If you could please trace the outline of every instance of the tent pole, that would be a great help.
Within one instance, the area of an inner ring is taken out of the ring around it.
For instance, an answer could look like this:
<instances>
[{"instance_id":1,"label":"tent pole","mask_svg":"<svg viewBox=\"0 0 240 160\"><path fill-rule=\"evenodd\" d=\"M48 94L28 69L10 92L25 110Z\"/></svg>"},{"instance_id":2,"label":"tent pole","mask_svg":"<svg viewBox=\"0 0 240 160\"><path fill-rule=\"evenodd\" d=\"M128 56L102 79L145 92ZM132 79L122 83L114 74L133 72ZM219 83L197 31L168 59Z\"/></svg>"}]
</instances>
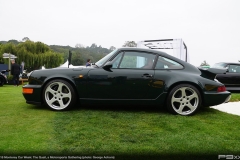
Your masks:
<instances>
[{"instance_id":1,"label":"tent pole","mask_svg":"<svg viewBox=\"0 0 240 160\"><path fill-rule=\"evenodd\" d=\"M8 70L11 70L10 61L10 52L9 54L9 68L10 69ZM8 71L10 77L11 73L12 72L9 71L9 73Z\"/></svg>"}]
</instances>

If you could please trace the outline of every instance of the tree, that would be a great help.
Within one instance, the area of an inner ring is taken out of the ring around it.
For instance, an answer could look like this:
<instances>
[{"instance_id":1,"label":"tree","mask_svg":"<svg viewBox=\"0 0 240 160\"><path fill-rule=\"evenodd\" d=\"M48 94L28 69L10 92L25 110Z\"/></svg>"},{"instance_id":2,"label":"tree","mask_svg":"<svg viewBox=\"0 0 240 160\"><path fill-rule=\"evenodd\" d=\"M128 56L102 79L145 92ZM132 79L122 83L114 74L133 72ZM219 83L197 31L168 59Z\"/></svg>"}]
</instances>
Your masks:
<instances>
[{"instance_id":1,"label":"tree","mask_svg":"<svg viewBox=\"0 0 240 160\"><path fill-rule=\"evenodd\" d=\"M12 44L14 43L10 43L2 44L0 47L0 53L10 53L18 57L17 58L16 60L19 65L21 62L25 62L25 68L27 68L31 70L35 69L39 69L41 66L45 65L46 68L51 68L58 67L63 62L63 58L61 54L54 52L45 44L41 42L37 42L28 41L20 43L17 45ZM4 63L8 63L5 59L4 62Z\"/></svg>"},{"instance_id":2,"label":"tree","mask_svg":"<svg viewBox=\"0 0 240 160\"><path fill-rule=\"evenodd\" d=\"M112 46L108 49L111 51L115 50L116 48L113 46Z\"/></svg>"},{"instance_id":3,"label":"tree","mask_svg":"<svg viewBox=\"0 0 240 160\"><path fill-rule=\"evenodd\" d=\"M83 56L79 53L77 53L73 52L72 59L71 63L72 61L72 65L76 66L83 65L85 61L84 60L82 57Z\"/></svg>"},{"instance_id":4,"label":"tree","mask_svg":"<svg viewBox=\"0 0 240 160\"><path fill-rule=\"evenodd\" d=\"M94 43L93 43L90 48L97 48L97 45Z\"/></svg>"},{"instance_id":5,"label":"tree","mask_svg":"<svg viewBox=\"0 0 240 160\"><path fill-rule=\"evenodd\" d=\"M78 43L75 45L75 48L84 48L86 47L82 44Z\"/></svg>"},{"instance_id":6,"label":"tree","mask_svg":"<svg viewBox=\"0 0 240 160\"><path fill-rule=\"evenodd\" d=\"M123 46L124 47L136 47L138 45L134 42L136 41L126 41Z\"/></svg>"},{"instance_id":7,"label":"tree","mask_svg":"<svg viewBox=\"0 0 240 160\"><path fill-rule=\"evenodd\" d=\"M21 40L24 41L22 42L29 41L31 40L27 37L25 37Z\"/></svg>"},{"instance_id":8,"label":"tree","mask_svg":"<svg viewBox=\"0 0 240 160\"><path fill-rule=\"evenodd\" d=\"M13 43L15 45L20 44L18 43L21 43L16 40L10 40L6 43Z\"/></svg>"},{"instance_id":9,"label":"tree","mask_svg":"<svg viewBox=\"0 0 240 160\"><path fill-rule=\"evenodd\" d=\"M210 66L206 61L205 59L202 64L201 62L201 65L199 66Z\"/></svg>"}]
</instances>

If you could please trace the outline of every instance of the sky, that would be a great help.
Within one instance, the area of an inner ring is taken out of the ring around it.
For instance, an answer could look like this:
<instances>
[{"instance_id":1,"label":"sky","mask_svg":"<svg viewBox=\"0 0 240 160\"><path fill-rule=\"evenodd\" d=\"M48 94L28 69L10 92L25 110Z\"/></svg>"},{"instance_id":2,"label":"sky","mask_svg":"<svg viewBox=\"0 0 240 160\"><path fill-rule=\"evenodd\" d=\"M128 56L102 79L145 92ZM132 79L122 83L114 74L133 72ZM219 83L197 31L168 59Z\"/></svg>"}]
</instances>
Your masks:
<instances>
[{"instance_id":1,"label":"sky","mask_svg":"<svg viewBox=\"0 0 240 160\"><path fill-rule=\"evenodd\" d=\"M189 52L191 65L199 66L204 61L211 65L220 62L238 62L240 58L240 0L0 0L0 41L6 41L14 39L20 41L25 37L35 42L39 41L49 45L75 46L77 44L88 46L94 43L106 48L113 46L117 48L122 46L125 41L139 41L157 39L170 39L181 38L187 46Z\"/></svg>"}]
</instances>

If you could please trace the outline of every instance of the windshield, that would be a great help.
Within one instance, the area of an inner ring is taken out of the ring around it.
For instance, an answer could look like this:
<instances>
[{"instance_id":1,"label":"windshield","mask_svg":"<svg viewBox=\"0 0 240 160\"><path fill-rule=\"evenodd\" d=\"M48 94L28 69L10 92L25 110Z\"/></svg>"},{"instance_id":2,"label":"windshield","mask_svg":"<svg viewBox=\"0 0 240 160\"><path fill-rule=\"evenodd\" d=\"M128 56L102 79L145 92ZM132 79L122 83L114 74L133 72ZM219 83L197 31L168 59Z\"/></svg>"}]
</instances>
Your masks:
<instances>
[{"instance_id":1,"label":"windshield","mask_svg":"<svg viewBox=\"0 0 240 160\"><path fill-rule=\"evenodd\" d=\"M117 49L113 51L108 54L97 62L95 63L97 66L101 66L113 55L114 55L117 50Z\"/></svg>"}]
</instances>

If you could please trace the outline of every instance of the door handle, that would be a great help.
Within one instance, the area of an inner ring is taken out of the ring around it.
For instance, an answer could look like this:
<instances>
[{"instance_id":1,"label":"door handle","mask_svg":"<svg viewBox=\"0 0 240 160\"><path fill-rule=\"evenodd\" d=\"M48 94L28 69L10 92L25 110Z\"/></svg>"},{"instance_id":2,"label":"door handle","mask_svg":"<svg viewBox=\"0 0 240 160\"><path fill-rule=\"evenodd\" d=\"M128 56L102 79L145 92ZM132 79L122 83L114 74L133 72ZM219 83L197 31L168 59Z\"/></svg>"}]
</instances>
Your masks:
<instances>
[{"instance_id":1,"label":"door handle","mask_svg":"<svg viewBox=\"0 0 240 160\"><path fill-rule=\"evenodd\" d=\"M144 77L151 78L153 76L151 75L146 73L141 76Z\"/></svg>"}]
</instances>

